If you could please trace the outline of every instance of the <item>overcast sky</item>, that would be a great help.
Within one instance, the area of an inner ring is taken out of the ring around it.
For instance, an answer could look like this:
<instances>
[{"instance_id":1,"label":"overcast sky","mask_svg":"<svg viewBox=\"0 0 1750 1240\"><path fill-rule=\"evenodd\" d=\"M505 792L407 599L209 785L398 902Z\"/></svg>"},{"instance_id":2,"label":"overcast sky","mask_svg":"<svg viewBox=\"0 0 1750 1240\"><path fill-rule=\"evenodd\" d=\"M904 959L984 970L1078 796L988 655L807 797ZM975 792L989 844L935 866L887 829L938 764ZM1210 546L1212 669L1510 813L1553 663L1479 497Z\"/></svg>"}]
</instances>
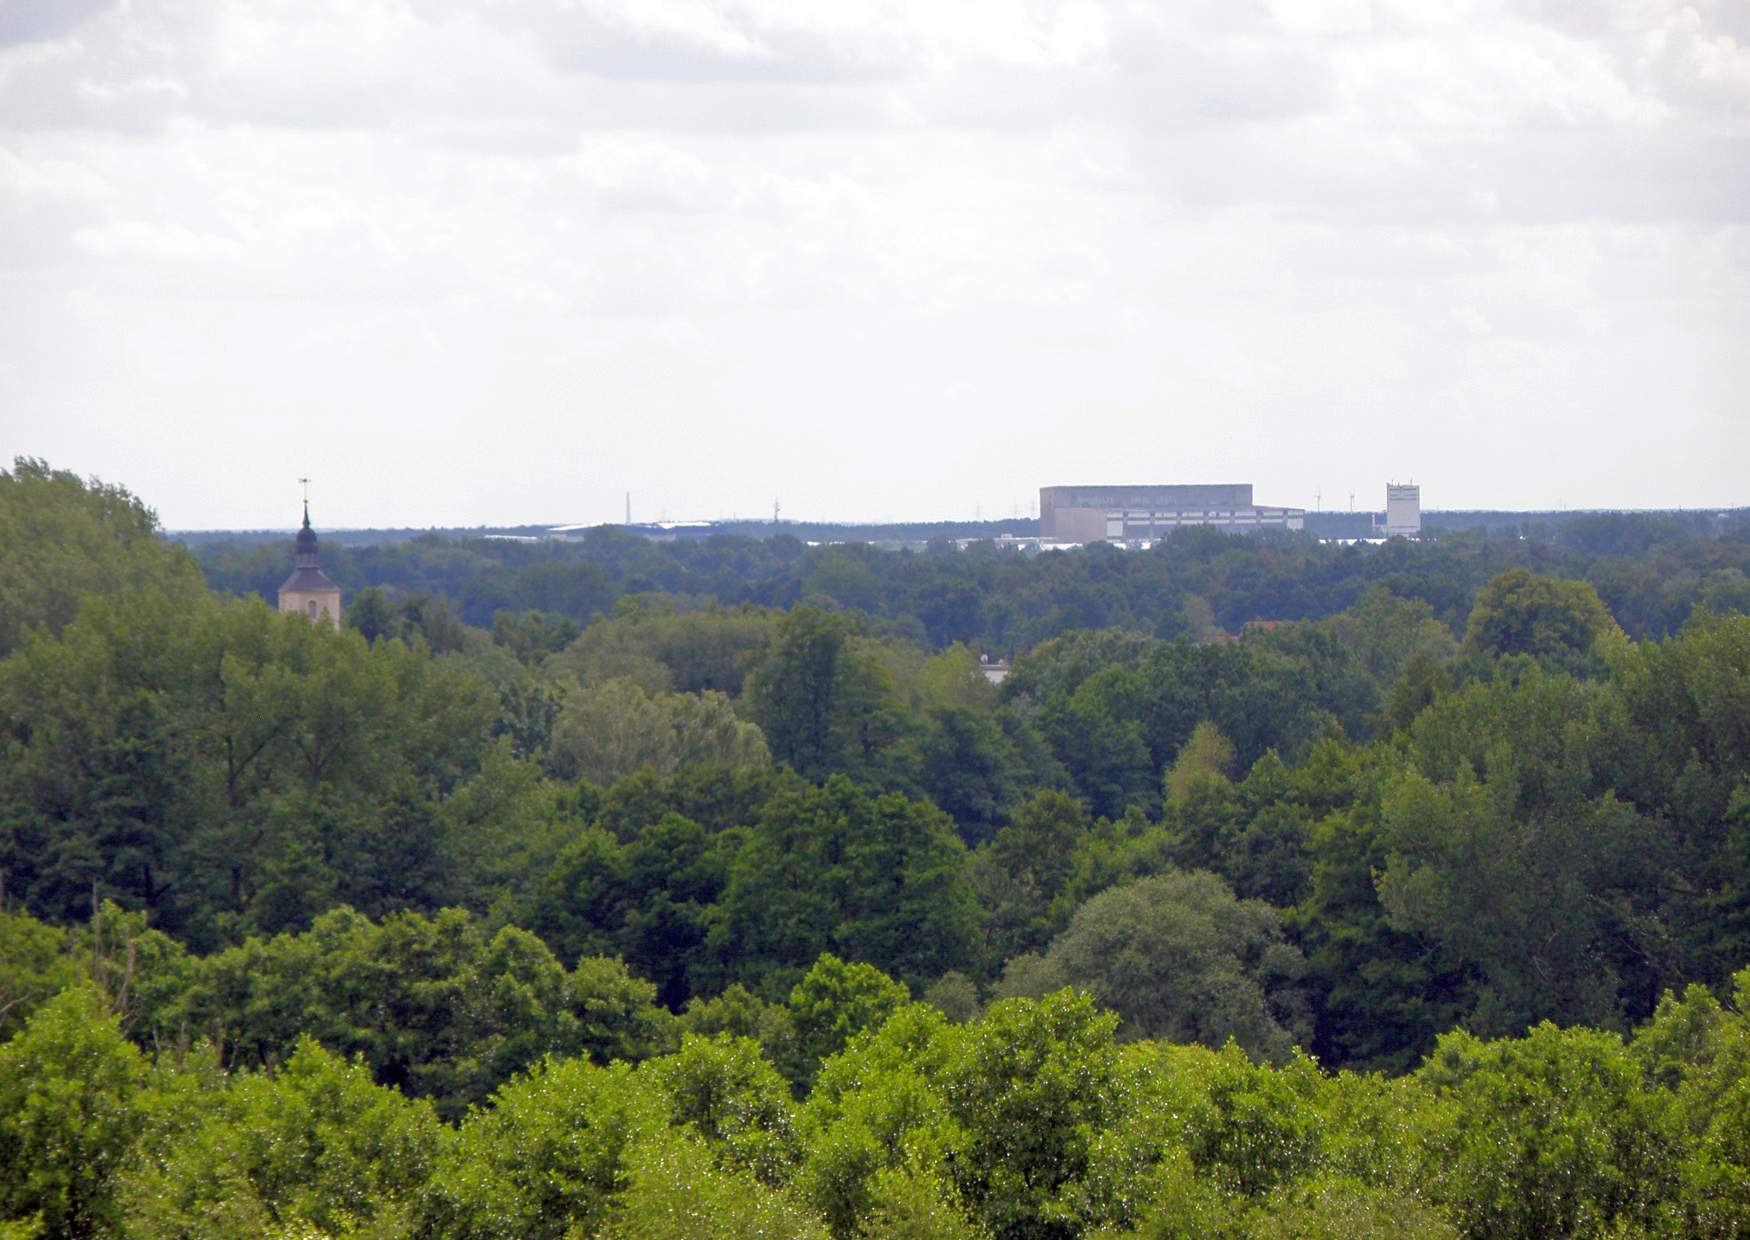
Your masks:
<instances>
[{"instance_id":1,"label":"overcast sky","mask_svg":"<svg viewBox=\"0 0 1750 1240\"><path fill-rule=\"evenodd\" d=\"M306 474L318 527L618 520L629 490L636 519L768 515L857 520L1028 515L1043 483L1253 481L1260 503L1380 508L1387 479L1419 481L1427 508L1750 505L1750 1L1735 0L1219 0L1150 4L1085 0L0 0L0 450L127 484L173 528L290 526Z\"/></svg>"}]
</instances>

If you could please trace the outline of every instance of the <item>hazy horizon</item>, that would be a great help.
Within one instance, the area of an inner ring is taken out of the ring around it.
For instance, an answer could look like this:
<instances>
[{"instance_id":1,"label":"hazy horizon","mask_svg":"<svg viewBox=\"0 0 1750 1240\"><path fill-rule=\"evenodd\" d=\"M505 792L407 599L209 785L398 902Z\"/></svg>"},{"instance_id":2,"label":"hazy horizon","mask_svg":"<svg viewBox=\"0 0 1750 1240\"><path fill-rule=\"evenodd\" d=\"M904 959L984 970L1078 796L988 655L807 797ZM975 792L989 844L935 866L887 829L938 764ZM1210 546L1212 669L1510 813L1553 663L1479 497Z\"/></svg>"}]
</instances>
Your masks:
<instances>
[{"instance_id":1,"label":"hazy horizon","mask_svg":"<svg viewBox=\"0 0 1750 1240\"><path fill-rule=\"evenodd\" d=\"M790 0L519 0L486 10L451 0L337 0L306 5L13 0L0 4L0 305L0 450L127 485L176 529L275 529L296 523L303 475L321 528L465 527L543 511L560 523L637 519L787 516L864 522L1028 516L1041 484L1250 480L1260 503L1372 511L1389 479L1420 481L1426 509L1663 509L1750 505L1750 6L1730 0L1279 0L1247 6L1082 0L797 4Z\"/></svg>"},{"instance_id":2,"label":"hazy horizon","mask_svg":"<svg viewBox=\"0 0 1750 1240\"><path fill-rule=\"evenodd\" d=\"M1696 504L1682 507L1658 508L1632 508L1616 506L1577 508L1534 507L1504 508L1457 505L1443 508L1422 507L1423 517L1477 513L1545 516L1702 514L1750 512L1750 506ZM496 520L444 525L401 525L367 524L336 526L311 520L318 532L355 533L380 531L557 528L573 525L616 526L625 524L623 515L592 522L574 522L567 520ZM966 516L901 516L885 519L817 518L804 514L785 514L779 524L802 526L827 525L851 527L866 526L952 524L994 524L1016 520L1037 521L1037 514ZM297 523L255 526L162 526L165 535L229 533L296 533ZM738 516L641 517L634 511L632 525L641 526L690 521L772 525L772 516ZM1364 508L1359 501L1354 509L1340 508L1306 509L1308 515L1360 515L1384 513L1384 504Z\"/></svg>"}]
</instances>

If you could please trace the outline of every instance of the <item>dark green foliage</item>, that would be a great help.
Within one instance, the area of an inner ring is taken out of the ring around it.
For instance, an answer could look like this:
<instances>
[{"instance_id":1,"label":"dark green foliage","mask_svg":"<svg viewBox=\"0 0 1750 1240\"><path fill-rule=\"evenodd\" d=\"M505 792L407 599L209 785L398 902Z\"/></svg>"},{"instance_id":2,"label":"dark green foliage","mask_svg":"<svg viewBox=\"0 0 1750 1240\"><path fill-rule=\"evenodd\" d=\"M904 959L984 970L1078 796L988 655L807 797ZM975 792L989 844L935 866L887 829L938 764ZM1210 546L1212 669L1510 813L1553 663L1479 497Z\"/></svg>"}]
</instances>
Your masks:
<instances>
[{"instance_id":1,"label":"dark green foliage","mask_svg":"<svg viewBox=\"0 0 1750 1240\"><path fill-rule=\"evenodd\" d=\"M554 613L530 609L520 613L501 611L493 614L492 637L495 644L506 647L524 664L537 665L547 657L564 649L577 639L582 631L573 619Z\"/></svg>"},{"instance_id":2,"label":"dark green foliage","mask_svg":"<svg viewBox=\"0 0 1750 1240\"><path fill-rule=\"evenodd\" d=\"M991 713L961 706L944 706L931 711L920 746L918 780L924 793L953 820L963 839L971 846L987 840L1006 819L1029 775L1019 749L1003 728L1002 720Z\"/></svg>"},{"instance_id":3,"label":"dark green foliage","mask_svg":"<svg viewBox=\"0 0 1750 1240\"><path fill-rule=\"evenodd\" d=\"M1307 961L1309 982L1314 994L1315 1029L1311 1048L1326 1062L1396 1072L1408 1070L1432 1047L1436 1036L1453 1025L1474 1001L1474 988L1465 972L1445 957L1431 938L1395 927L1379 896L1375 880L1390 858L1386 838L1371 808L1360 806L1325 817L1312 831L1308 844L1313 861L1309 895L1290 918Z\"/></svg>"},{"instance_id":4,"label":"dark green foliage","mask_svg":"<svg viewBox=\"0 0 1750 1240\"><path fill-rule=\"evenodd\" d=\"M1656 531L1619 538L1580 534L1595 517L1565 521L1555 542L1481 529L1430 529L1423 541L1370 548L1323 546L1310 537L1239 537L1189 528L1138 556L1095 546L1076 553L1029 556L999 553L989 544L962 552L889 553L862 546L806 546L787 534L766 538L726 535L699 542L656 543L610 528L592 531L576 542L523 543L430 535L358 546L324 536L324 565L351 598L371 584L393 589L397 598L445 595L467 624L489 628L497 611L546 611L583 623L629 597L641 601L655 592L697 609L705 600L786 608L800 601L865 615L884 631L911 633L937 647L957 641L1009 655L1074 629L1122 628L1165 639L1200 634L1193 612L1210 628L1237 632L1248 620L1318 620L1348 609L1372 587L1427 606L1438 622L1459 632L1481 585L1514 564L1544 575L1589 580L1631 636L1658 636L1679 626L1697 601L1743 608L1750 542L1745 526L1701 518L1620 518L1630 528ZM209 582L217 589L269 597L286 572L286 545L203 540L197 548Z\"/></svg>"},{"instance_id":5,"label":"dark green foliage","mask_svg":"<svg viewBox=\"0 0 1750 1240\"><path fill-rule=\"evenodd\" d=\"M760 670L753 694L754 710L776 757L806 776L823 774L842 760L849 724L846 643L850 628L842 619L812 608L797 608L781 623L775 648Z\"/></svg>"},{"instance_id":6,"label":"dark green foliage","mask_svg":"<svg viewBox=\"0 0 1750 1240\"><path fill-rule=\"evenodd\" d=\"M672 1042L669 1014L653 1005L654 989L615 961L585 957L569 975L538 938L510 927L488 936L463 910L448 910L431 919L400 913L376 925L348 909L323 914L307 934L250 940L197 962L182 1008L196 1033L210 1037L228 1064L271 1067L289 1056L301 1031L341 1054L362 1056L380 1082L435 1099L453 1117L543 1056L583 1054L600 1062L656 1054Z\"/></svg>"},{"instance_id":7,"label":"dark green foliage","mask_svg":"<svg viewBox=\"0 0 1750 1240\"><path fill-rule=\"evenodd\" d=\"M24 464L0 484L0 514L76 550L0 566L11 650L0 662L0 1039L0 1235L976 1236L1745 1234L1750 1129L1750 917L1750 620L1698 610L1678 635L1636 645L1617 632L1668 633L1701 596L1741 606L1745 535L1606 522L1551 542L1469 536L1359 550L1192 531L1144 554L905 553L734 540L660 548L609 531L570 547L445 542L335 549L352 632L199 593L131 496ZM977 650L1019 656L1000 692L985 680ZM285 555L232 565L275 583Z\"/></svg>"},{"instance_id":8,"label":"dark green foliage","mask_svg":"<svg viewBox=\"0 0 1750 1240\"><path fill-rule=\"evenodd\" d=\"M974 859L972 875L983 909L990 961L997 964L1026 952L1042 950L1067 920L1070 912L1062 898L1071 883L1076 851L1091 827L1082 804L1062 792L1041 792L1020 808L1006 827Z\"/></svg>"},{"instance_id":9,"label":"dark green foliage","mask_svg":"<svg viewBox=\"0 0 1750 1240\"><path fill-rule=\"evenodd\" d=\"M374 646L250 604L141 595L92 601L57 640L32 642L0 666L0 695L7 723L0 735L0 860L11 890L42 914L63 919L89 907L92 892L152 911L156 923L205 947L234 938L240 930L299 926L334 902L350 902L374 914L410 903L436 906L457 878L438 830L437 802L479 766L494 709L489 689L470 674L392 641Z\"/></svg>"},{"instance_id":10,"label":"dark green foliage","mask_svg":"<svg viewBox=\"0 0 1750 1240\"><path fill-rule=\"evenodd\" d=\"M718 977L745 982L773 996L784 994L822 951L832 951L906 979L926 979L971 961L976 954L977 906L965 873L966 853L945 817L930 806L893 794L875 798L836 776L823 787L784 787L766 803L734 858L709 943Z\"/></svg>"}]
</instances>

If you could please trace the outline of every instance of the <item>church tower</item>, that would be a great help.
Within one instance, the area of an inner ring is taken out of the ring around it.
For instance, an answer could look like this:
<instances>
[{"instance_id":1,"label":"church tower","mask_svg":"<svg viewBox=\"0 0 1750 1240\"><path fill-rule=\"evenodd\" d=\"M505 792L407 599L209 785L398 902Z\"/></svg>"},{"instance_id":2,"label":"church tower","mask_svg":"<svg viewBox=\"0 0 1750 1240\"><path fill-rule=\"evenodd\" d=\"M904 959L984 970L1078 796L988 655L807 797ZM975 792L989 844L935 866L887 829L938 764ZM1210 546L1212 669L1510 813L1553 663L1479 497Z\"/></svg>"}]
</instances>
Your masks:
<instances>
[{"instance_id":1,"label":"church tower","mask_svg":"<svg viewBox=\"0 0 1750 1240\"><path fill-rule=\"evenodd\" d=\"M338 632L341 615L341 593L339 588L321 569L318 562L318 541L310 523L307 500L305 500L303 526L295 537L296 567L279 589L279 609L282 613L295 612L306 616L314 622L327 624Z\"/></svg>"}]
</instances>

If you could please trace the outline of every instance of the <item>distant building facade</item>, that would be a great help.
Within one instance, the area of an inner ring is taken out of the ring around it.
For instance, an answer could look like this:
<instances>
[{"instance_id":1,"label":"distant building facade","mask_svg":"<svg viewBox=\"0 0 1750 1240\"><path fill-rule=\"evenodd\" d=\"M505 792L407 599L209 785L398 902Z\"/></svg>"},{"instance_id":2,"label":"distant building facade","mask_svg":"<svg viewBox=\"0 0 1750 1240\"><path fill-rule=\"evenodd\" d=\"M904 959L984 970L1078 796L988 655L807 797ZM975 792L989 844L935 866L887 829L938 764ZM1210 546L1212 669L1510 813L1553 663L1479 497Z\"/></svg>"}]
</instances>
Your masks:
<instances>
[{"instance_id":1,"label":"distant building facade","mask_svg":"<svg viewBox=\"0 0 1750 1240\"><path fill-rule=\"evenodd\" d=\"M313 622L327 624L338 632L341 616L341 590L319 567L318 540L311 526L306 502L303 524L295 539L296 566L278 591L279 612L303 614Z\"/></svg>"},{"instance_id":2,"label":"distant building facade","mask_svg":"<svg viewBox=\"0 0 1750 1240\"><path fill-rule=\"evenodd\" d=\"M1389 483L1387 489L1386 510L1384 532L1387 537L1417 537L1421 527L1420 504L1420 489L1418 485Z\"/></svg>"},{"instance_id":3,"label":"distant building facade","mask_svg":"<svg viewBox=\"0 0 1750 1240\"><path fill-rule=\"evenodd\" d=\"M1068 543L1153 541L1186 526L1209 526L1229 532L1253 532L1263 529L1299 530L1304 527L1305 509L1255 505L1252 484L1118 486L1106 485L1041 487L1040 495L1040 535L1043 540Z\"/></svg>"}]
</instances>

